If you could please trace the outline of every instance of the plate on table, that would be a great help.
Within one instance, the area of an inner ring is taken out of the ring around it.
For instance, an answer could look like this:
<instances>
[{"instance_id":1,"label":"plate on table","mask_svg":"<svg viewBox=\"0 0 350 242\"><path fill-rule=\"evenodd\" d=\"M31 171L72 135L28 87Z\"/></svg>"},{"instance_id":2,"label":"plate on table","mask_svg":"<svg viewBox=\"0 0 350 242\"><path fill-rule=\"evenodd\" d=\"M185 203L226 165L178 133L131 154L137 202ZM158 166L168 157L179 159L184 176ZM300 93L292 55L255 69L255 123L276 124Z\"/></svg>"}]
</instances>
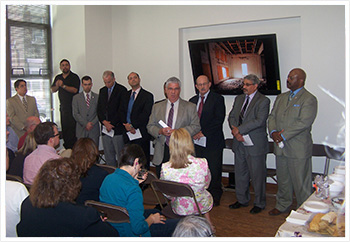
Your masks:
<instances>
[{"instance_id":1,"label":"plate on table","mask_svg":"<svg viewBox=\"0 0 350 242\"><path fill-rule=\"evenodd\" d=\"M313 213L327 213L329 210L329 205L326 204L326 203L319 201L308 201L304 203L304 209L309 211Z\"/></svg>"}]
</instances>

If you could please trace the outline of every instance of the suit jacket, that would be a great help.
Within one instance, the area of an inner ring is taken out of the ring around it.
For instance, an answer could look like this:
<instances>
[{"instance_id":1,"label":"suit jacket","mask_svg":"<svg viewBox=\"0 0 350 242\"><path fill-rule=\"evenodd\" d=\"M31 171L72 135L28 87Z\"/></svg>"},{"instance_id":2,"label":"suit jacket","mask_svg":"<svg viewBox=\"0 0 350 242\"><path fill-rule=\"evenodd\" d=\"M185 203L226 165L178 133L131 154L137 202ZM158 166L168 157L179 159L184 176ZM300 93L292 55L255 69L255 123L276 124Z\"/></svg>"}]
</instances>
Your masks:
<instances>
[{"instance_id":1,"label":"suit jacket","mask_svg":"<svg viewBox=\"0 0 350 242\"><path fill-rule=\"evenodd\" d=\"M127 90L124 86L117 83L116 82L112 92L109 101L108 98L108 89L106 86L100 89L99 93L98 102L98 106L97 110L98 118L102 125L102 121L106 120L111 122L111 123L114 127L114 135L122 135L125 129L124 128L121 117L120 112L120 108L121 100Z\"/></svg>"},{"instance_id":2,"label":"suit jacket","mask_svg":"<svg viewBox=\"0 0 350 242\"><path fill-rule=\"evenodd\" d=\"M252 146L245 146L248 152L252 155L258 155L267 154L269 149L266 128L266 121L268 117L269 111L270 100L261 93L257 91L250 103L246 111L245 116L240 126L238 126L240 113L245 100L246 95L242 94L236 97L231 111L230 111L228 120L230 127L234 126L238 127L240 134L244 135L248 134L250 137L254 145ZM237 149L240 142L234 138L232 149L234 153Z\"/></svg>"},{"instance_id":3,"label":"suit jacket","mask_svg":"<svg viewBox=\"0 0 350 242\"><path fill-rule=\"evenodd\" d=\"M99 123L97 115L97 110L98 96L95 92L91 92L90 105L88 109L87 107L83 91L73 97L72 106L73 112L73 116L76 121L76 135L78 139L82 137L98 138L100 134L100 130ZM93 123L93 128L89 131L85 130L86 125L89 121Z\"/></svg>"},{"instance_id":4,"label":"suit jacket","mask_svg":"<svg viewBox=\"0 0 350 242\"><path fill-rule=\"evenodd\" d=\"M225 147L225 143L223 131L223 123L226 115L224 99L223 96L212 91L210 91L207 97L203 106L200 122L201 130L203 134L207 139L206 148L215 150L218 149L222 149ZM189 101L197 105L199 99L199 95L194 95Z\"/></svg>"},{"instance_id":5,"label":"suit jacket","mask_svg":"<svg viewBox=\"0 0 350 242\"><path fill-rule=\"evenodd\" d=\"M39 117L39 113L35 97L29 96L27 95L25 96L28 104L28 112L26 112L22 102L18 94L16 94L16 95L10 98L8 98L6 103L7 105L7 114L9 115L10 119L11 126L14 130L19 138L20 137L26 132L22 129L26 126L26 119L31 116L34 116Z\"/></svg>"},{"instance_id":6,"label":"suit jacket","mask_svg":"<svg viewBox=\"0 0 350 242\"><path fill-rule=\"evenodd\" d=\"M148 132L155 138L153 142L154 144L154 154L152 162L153 164L157 165L161 164L164 154L164 145L166 140L164 135L159 135L158 132L161 127L158 122L162 119L165 123L166 117L166 108L168 100L163 101L158 103L153 106L151 114L147 127ZM198 133L201 129L197 112L196 107L193 103L188 102L180 98L179 99L179 103L176 121L174 129L185 128L190 134L192 136Z\"/></svg>"},{"instance_id":7,"label":"suit jacket","mask_svg":"<svg viewBox=\"0 0 350 242\"><path fill-rule=\"evenodd\" d=\"M268 119L268 127L270 135L273 130L279 131L284 130L282 134L286 140L284 140L284 149L280 149L275 143L274 152L277 155L282 155L293 158L307 158L312 156L312 149L313 143L311 133L311 128L317 114L317 98L314 96L304 88L296 94L292 100L288 102L290 91L278 95Z\"/></svg>"},{"instance_id":8,"label":"suit jacket","mask_svg":"<svg viewBox=\"0 0 350 242\"><path fill-rule=\"evenodd\" d=\"M141 88L134 102L130 116L132 126L136 129L140 129L141 134L142 136L142 140L149 141L151 137L147 130L147 126L152 109L153 103L154 101L153 94ZM122 121L123 123L127 123L127 115L128 105L132 90L128 90L123 98L121 107ZM126 133L126 130L123 131Z\"/></svg>"}]
</instances>

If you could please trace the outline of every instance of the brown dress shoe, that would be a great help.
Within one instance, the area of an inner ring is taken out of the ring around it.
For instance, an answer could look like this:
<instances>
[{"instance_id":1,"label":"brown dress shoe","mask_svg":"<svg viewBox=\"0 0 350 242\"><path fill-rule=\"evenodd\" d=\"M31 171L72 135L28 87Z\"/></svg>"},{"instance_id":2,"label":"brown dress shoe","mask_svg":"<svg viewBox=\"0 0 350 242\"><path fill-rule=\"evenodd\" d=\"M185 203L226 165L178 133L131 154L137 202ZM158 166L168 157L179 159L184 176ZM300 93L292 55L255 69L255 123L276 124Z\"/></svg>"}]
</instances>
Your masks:
<instances>
[{"instance_id":1,"label":"brown dress shoe","mask_svg":"<svg viewBox=\"0 0 350 242\"><path fill-rule=\"evenodd\" d=\"M269 215L276 216L276 215L280 215L282 212L275 208L273 209L270 211L269 210Z\"/></svg>"}]
</instances>

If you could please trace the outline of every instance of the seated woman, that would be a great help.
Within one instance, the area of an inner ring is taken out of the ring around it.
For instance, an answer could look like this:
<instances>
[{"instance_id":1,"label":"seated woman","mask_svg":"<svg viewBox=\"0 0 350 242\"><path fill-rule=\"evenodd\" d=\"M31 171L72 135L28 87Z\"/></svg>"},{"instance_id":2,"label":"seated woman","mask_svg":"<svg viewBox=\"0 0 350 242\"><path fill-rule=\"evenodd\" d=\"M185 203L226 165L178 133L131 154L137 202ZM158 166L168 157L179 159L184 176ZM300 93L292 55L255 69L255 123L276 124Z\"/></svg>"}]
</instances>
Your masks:
<instances>
[{"instance_id":1,"label":"seated woman","mask_svg":"<svg viewBox=\"0 0 350 242\"><path fill-rule=\"evenodd\" d=\"M15 175L21 177L23 180L23 170L24 160L31 152L37 148L37 144L34 137L34 132L27 134L24 143L20 149L16 152L16 156L15 157L11 163L9 168L7 172L7 174Z\"/></svg>"},{"instance_id":2,"label":"seated woman","mask_svg":"<svg viewBox=\"0 0 350 242\"><path fill-rule=\"evenodd\" d=\"M78 166L81 172L81 176L80 180L82 184L80 193L75 201L79 204L83 204L87 200L92 200L99 201L99 190L102 183L105 178L109 173L96 165L96 161L98 160L99 154L98 148L93 140L89 138L81 138L74 144L71 157Z\"/></svg>"},{"instance_id":3,"label":"seated woman","mask_svg":"<svg viewBox=\"0 0 350 242\"><path fill-rule=\"evenodd\" d=\"M159 210L151 209L144 210L142 192L139 184L147 178L147 173L143 175L142 179L136 179L141 168L146 163L144 153L141 146L134 144L124 146L119 161L120 168L117 168L115 172L107 176L103 182L100 191L100 201L126 208L129 214L130 219L130 223L112 223L113 227L117 229L121 237L150 237L171 237L178 221L178 219L167 219L159 213Z\"/></svg>"},{"instance_id":4,"label":"seated woman","mask_svg":"<svg viewBox=\"0 0 350 242\"><path fill-rule=\"evenodd\" d=\"M69 158L63 158L47 161L40 169L31 187L30 196L23 201L21 208L21 219L17 226L17 232L19 237L113 237L118 236L118 232L109 224L102 221L99 212L95 209L91 207L76 205L74 201L79 193L81 184L79 170L75 163Z\"/></svg>"},{"instance_id":5,"label":"seated woman","mask_svg":"<svg viewBox=\"0 0 350 242\"><path fill-rule=\"evenodd\" d=\"M213 199L211 194L206 190L210 183L211 177L207 162L205 158L197 158L193 156L194 152L194 147L192 139L190 135L186 129L180 128L181 129L174 130L170 137L169 144L170 159L169 162L163 163L161 171L160 179L184 183L190 185L194 192L200 209L214 229L214 227L210 220L209 212L213 206ZM187 197L179 197L175 198L170 198L173 211L179 215L186 215L199 214L193 198Z\"/></svg>"}]
</instances>

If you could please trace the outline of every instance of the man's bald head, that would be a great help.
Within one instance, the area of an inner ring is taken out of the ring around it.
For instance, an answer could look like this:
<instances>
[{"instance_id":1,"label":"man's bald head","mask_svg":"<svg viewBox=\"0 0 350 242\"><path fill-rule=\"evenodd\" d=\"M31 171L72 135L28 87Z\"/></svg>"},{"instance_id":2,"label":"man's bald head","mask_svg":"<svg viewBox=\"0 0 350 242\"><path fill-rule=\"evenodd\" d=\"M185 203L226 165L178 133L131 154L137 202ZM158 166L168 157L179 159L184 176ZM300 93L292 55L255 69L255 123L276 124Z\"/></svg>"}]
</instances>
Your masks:
<instances>
[{"instance_id":1,"label":"man's bald head","mask_svg":"<svg viewBox=\"0 0 350 242\"><path fill-rule=\"evenodd\" d=\"M37 117L35 116L31 116L26 119L26 131L29 133L33 132L36 126L40 123L41 123L41 120Z\"/></svg>"}]
</instances>

